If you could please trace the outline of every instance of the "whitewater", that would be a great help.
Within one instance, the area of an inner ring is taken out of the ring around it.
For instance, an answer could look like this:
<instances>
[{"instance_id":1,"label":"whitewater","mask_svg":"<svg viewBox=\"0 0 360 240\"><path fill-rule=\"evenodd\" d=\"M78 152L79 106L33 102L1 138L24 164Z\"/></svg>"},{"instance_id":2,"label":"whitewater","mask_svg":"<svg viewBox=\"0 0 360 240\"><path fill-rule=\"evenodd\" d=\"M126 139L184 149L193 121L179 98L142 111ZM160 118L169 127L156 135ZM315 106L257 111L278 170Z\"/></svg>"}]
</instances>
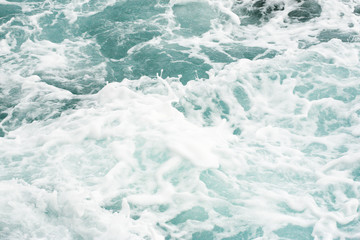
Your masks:
<instances>
[{"instance_id":1,"label":"whitewater","mask_svg":"<svg viewBox=\"0 0 360 240\"><path fill-rule=\"evenodd\" d=\"M121 239L169 240L176 239L211 240L246 240L250 239L289 240L355 240L360 238L360 4L357 0L61 0L0 0L0 239Z\"/></svg>"}]
</instances>

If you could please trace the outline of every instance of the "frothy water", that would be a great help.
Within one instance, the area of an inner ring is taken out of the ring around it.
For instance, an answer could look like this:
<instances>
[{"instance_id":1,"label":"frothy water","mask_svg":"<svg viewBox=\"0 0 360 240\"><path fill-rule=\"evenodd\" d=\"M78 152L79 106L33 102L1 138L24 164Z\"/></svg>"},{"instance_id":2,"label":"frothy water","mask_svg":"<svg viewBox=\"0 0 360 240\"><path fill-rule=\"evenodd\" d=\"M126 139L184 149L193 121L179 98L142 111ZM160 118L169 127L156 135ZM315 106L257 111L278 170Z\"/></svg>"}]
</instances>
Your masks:
<instances>
[{"instance_id":1,"label":"frothy water","mask_svg":"<svg viewBox=\"0 0 360 240\"><path fill-rule=\"evenodd\" d=\"M227 240L250 239L360 239L360 2L353 0L111 0L104 1L85 0L0 0L0 239L167 239Z\"/></svg>"}]
</instances>

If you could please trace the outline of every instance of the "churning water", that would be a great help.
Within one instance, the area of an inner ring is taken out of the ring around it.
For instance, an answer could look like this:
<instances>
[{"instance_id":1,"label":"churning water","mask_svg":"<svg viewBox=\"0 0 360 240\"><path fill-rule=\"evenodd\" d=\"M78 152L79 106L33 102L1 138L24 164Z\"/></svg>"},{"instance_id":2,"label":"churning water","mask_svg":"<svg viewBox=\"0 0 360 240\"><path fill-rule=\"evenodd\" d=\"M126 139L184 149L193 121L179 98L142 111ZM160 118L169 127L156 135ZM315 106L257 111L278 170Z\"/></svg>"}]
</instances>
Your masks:
<instances>
[{"instance_id":1,"label":"churning water","mask_svg":"<svg viewBox=\"0 0 360 240\"><path fill-rule=\"evenodd\" d=\"M182 239L213 240L270 239L360 239L360 2L355 0L52 0L0 0L0 239Z\"/></svg>"}]
</instances>

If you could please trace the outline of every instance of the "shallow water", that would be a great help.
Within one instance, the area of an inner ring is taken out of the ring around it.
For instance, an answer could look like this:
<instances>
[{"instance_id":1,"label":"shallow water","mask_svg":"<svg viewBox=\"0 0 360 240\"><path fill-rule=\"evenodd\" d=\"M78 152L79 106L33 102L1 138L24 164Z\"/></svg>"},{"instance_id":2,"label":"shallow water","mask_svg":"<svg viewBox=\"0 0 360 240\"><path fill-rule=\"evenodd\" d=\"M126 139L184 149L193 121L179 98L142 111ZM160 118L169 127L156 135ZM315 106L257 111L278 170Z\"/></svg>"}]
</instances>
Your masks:
<instances>
[{"instance_id":1,"label":"shallow water","mask_svg":"<svg viewBox=\"0 0 360 240\"><path fill-rule=\"evenodd\" d=\"M0 0L0 239L232 239L360 239L360 3L355 0L215 0L53 0Z\"/></svg>"}]
</instances>

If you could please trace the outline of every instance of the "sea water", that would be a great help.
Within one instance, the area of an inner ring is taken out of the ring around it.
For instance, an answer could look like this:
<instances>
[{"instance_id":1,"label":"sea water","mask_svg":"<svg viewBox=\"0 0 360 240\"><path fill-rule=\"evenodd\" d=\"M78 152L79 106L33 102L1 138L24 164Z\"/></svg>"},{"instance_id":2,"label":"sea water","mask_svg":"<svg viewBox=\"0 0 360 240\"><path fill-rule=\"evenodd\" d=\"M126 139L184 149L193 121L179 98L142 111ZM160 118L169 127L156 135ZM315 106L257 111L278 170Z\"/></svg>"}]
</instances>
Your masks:
<instances>
[{"instance_id":1,"label":"sea water","mask_svg":"<svg viewBox=\"0 0 360 240\"><path fill-rule=\"evenodd\" d=\"M355 0L83 0L0 0L0 239L194 239L199 240L294 239L360 239L360 2Z\"/></svg>"}]
</instances>

